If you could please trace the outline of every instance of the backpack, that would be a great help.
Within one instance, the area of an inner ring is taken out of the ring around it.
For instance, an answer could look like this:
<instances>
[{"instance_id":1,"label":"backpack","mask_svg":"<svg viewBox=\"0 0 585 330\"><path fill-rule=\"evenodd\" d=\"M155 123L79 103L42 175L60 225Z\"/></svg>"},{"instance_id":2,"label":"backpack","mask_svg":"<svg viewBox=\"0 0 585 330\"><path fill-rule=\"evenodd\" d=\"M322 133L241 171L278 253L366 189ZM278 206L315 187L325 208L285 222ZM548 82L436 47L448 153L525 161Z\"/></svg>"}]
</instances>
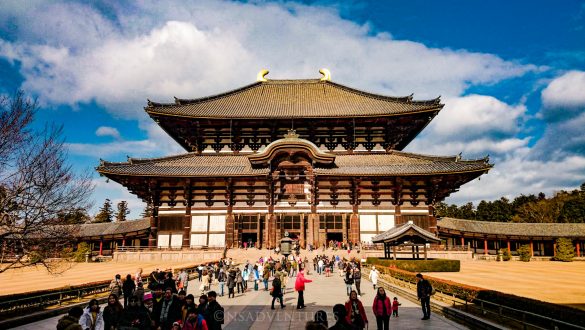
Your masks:
<instances>
[{"instance_id":1,"label":"backpack","mask_svg":"<svg viewBox=\"0 0 585 330\"><path fill-rule=\"evenodd\" d=\"M277 277L275 277L272 284L274 288L275 287L277 286L280 287L281 285L281 280Z\"/></svg>"}]
</instances>

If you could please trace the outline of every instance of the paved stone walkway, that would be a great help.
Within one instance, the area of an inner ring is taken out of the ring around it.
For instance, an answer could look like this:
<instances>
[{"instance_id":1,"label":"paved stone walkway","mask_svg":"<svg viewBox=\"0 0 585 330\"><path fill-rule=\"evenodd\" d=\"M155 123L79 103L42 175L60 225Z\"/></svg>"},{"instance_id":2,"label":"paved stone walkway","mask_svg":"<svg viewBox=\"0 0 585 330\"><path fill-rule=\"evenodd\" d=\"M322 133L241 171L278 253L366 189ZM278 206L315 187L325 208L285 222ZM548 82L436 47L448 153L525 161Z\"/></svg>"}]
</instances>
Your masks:
<instances>
[{"instance_id":1,"label":"paved stone walkway","mask_svg":"<svg viewBox=\"0 0 585 330\"><path fill-rule=\"evenodd\" d=\"M285 310L278 307L274 310L269 309L272 298L265 290L253 291L253 283L249 283L249 290L244 294L236 294L236 298L228 299L227 294L223 297L218 297L218 301L225 309L225 323L223 329L231 330L248 329L279 329L300 330L305 328L305 323L313 318L316 311L325 310L328 314L329 326L335 324L331 308L338 303L344 303L347 299L343 278L336 274L328 278L323 275L319 276L312 272L306 277L314 281L306 284L305 299L306 310L296 310L297 294L294 290L294 277L289 279L284 299L286 306ZM399 318L391 318L390 325L391 329L466 329L465 327L437 315L432 315L431 319L426 321L421 320L422 314L420 306L399 296L398 297L402 305L399 310ZM375 292L370 281L362 280L362 300L370 323L369 328L376 329L376 322L371 307ZM58 317L22 326L17 329L34 330L55 329ZM189 284L189 292L197 296L198 292L199 282L195 280ZM392 299L395 295L391 292L387 292Z\"/></svg>"}]
</instances>

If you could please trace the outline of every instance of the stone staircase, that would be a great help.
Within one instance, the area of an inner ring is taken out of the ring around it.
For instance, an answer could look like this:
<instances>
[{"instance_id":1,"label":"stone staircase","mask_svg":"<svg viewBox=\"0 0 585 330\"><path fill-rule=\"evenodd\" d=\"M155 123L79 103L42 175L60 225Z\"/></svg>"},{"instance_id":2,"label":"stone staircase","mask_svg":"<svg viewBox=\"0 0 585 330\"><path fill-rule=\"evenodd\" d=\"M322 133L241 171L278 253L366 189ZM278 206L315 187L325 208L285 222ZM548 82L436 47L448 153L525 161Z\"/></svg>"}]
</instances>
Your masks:
<instances>
[{"instance_id":1,"label":"stone staircase","mask_svg":"<svg viewBox=\"0 0 585 330\"><path fill-rule=\"evenodd\" d=\"M262 257L270 257L275 258L282 255L277 255L273 250L250 248L246 249L229 249L227 252L227 258L231 258L237 262L255 261ZM356 250L352 250L348 255L347 250L337 250L327 249L324 251L321 249L310 251L302 249L300 252L301 257L306 257L310 260L314 258L317 255L324 255L331 256L338 255L347 258L365 258L370 253L362 251L359 255ZM383 253L380 250L379 253Z\"/></svg>"}]
</instances>

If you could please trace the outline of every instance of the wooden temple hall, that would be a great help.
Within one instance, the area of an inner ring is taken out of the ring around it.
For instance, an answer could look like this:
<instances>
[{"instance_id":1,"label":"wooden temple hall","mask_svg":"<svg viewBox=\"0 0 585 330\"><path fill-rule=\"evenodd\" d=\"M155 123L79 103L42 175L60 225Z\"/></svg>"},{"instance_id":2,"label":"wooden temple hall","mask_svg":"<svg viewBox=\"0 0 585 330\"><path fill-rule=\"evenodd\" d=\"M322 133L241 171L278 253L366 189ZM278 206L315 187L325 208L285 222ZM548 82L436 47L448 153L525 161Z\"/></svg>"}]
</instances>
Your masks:
<instances>
[{"instance_id":1,"label":"wooden temple hall","mask_svg":"<svg viewBox=\"0 0 585 330\"><path fill-rule=\"evenodd\" d=\"M444 157L415 154L402 151L443 108L439 99L416 101L412 96L391 97L364 92L331 81L329 72L323 68L321 79L281 80L266 79L267 70L259 72L256 83L212 96L193 99L175 99L173 103L149 102L144 111L187 151L183 154L153 159L130 158L125 162L101 162L96 171L122 185L155 208L150 221L149 247L236 247L246 243L265 248L274 248L286 230L303 248L309 244L319 247L331 240L356 243L360 242L371 243L372 237L398 225L411 222L432 233L437 234L437 225L433 205L458 190L460 186L480 176L491 168L488 159L464 160L458 156Z\"/></svg>"}]
</instances>

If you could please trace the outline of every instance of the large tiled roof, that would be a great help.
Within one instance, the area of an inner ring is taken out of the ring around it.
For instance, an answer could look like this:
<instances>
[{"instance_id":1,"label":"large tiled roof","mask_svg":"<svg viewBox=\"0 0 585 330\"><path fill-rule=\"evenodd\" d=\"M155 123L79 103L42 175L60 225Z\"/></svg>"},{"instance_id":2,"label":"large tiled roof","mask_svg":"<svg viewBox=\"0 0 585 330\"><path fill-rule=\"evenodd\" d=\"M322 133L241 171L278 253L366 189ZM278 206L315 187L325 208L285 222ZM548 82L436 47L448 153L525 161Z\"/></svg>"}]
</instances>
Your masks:
<instances>
[{"instance_id":1,"label":"large tiled roof","mask_svg":"<svg viewBox=\"0 0 585 330\"><path fill-rule=\"evenodd\" d=\"M83 224L78 226L78 231L76 231L75 236L80 237L88 237L105 236L126 234L128 233L144 231L150 228L150 220L147 218L136 220L129 220L120 222L100 223Z\"/></svg>"},{"instance_id":2,"label":"large tiled roof","mask_svg":"<svg viewBox=\"0 0 585 330\"><path fill-rule=\"evenodd\" d=\"M413 101L412 96L402 97L390 97L368 93L351 88L329 81L322 81L318 79L309 79L305 80L271 80L255 83L232 91L213 96L196 99L175 99L175 103L160 103L149 101L145 110L152 115L165 115L198 118L309 118L376 116L395 115L428 111L432 112L440 110L443 106L438 98L426 101Z\"/></svg>"},{"instance_id":3,"label":"large tiled roof","mask_svg":"<svg viewBox=\"0 0 585 330\"><path fill-rule=\"evenodd\" d=\"M363 175L386 176L399 175L403 176L412 175L423 175L471 172L481 172L489 170L491 166L486 159L474 160L461 160L457 157L435 157L395 151L385 153L372 153L336 154L335 163L332 167L314 167L314 173L318 175L346 176ZM131 159L127 162L118 163L102 162L97 169L100 173L107 175L181 177L202 177L213 176L217 177L265 175L269 173L269 168L252 168L247 155L219 154L206 154L188 153L183 155L152 159Z\"/></svg>"},{"instance_id":4,"label":"large tiled roof","mask_svg":"<svg viewBox=\"0 0 585 330\"><path fill-rule=\"evenodd\" d=\"M497 222L457 219L445 217L437 220L437 226L440 232L455 231L472 234L507 236L542 237L585 237L585 224L575 223L527 223Z\"/></svg>"},{"instance_id":5,"label":"large tiled roof","mask_svg":"<svg viewBox=\"0 0 585 330\"><path fill-rule=\"evenodd\" d=\"M406 237L411 237L416 236L421 239L429 243L439 243L441 240L432 233L414 224L414 223L409 222L398 226L396 226L382 233L377 235L372 238L372 242L377 243L396 241Z\"/></svg>"}]
</instances>

